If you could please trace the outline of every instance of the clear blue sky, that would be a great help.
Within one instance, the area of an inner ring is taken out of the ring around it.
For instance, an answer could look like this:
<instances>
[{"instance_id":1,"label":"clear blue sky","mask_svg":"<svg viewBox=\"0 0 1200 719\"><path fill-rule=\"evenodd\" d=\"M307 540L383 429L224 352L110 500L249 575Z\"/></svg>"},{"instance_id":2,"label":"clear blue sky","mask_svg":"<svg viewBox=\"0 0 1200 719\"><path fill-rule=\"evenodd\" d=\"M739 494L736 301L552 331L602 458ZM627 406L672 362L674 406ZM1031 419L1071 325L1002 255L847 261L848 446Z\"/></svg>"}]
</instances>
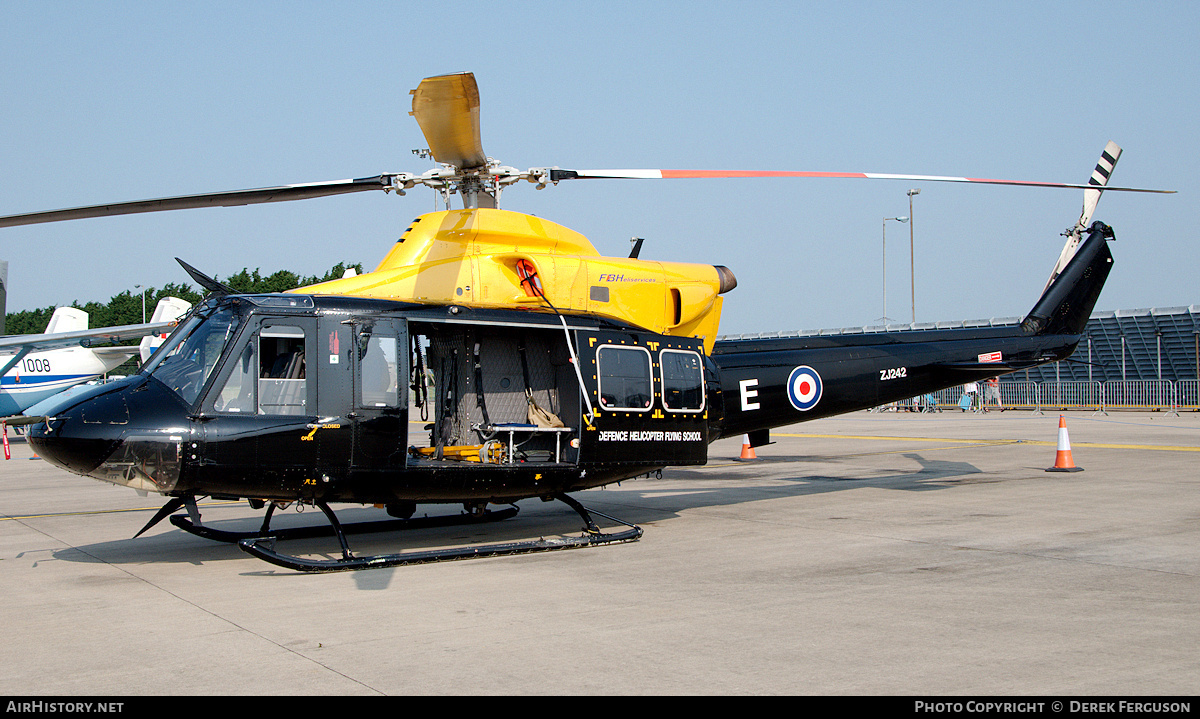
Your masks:
<instances>
[{"instance_id":1,"label":"clear blue sky","mask_svg":"<svg viewBox=\"0 0 1200 719\"><path fill-rule=\"evenodd\" d=\"M1193 2L939 2L517 3L303 2L8 2L0 6L0 215L108 202L430 169L409 151L426 145L411 116L409 92L424 76L473 70L480 85L484 149L507 165L576 168L783 169L929 174L1085 183L1107 140L1125 148L1112 184L1179 190L1175 196L1106 193L1095 216L1116 228L1116 266L1097 309L1200 304L1200 244L1195 237L1195 173L1200 154L1200 4ZM586 234L604 254L625 255L632 235L647 238L642 258L727 264L741 284L726 300L723 334L867 325L882 315L881 219L909 213L905 181L756 179L578 182L538 191L526 182L506 191L501 206L549 218ZM376 193L249 207L194 210L3 229L0 257L9 261L9 311L108 298L124 289L187 281L174 256L221 277L246 268L318 274L341 260L373 267L415 215L434 209L432 191L416 189L403 198ZM1033 303L1082 204L1080 191L915 183L916 319L938 321L1022 315ZM908 226L888 222L888 315L910 320Z\"/></svg>"}]
</instances>

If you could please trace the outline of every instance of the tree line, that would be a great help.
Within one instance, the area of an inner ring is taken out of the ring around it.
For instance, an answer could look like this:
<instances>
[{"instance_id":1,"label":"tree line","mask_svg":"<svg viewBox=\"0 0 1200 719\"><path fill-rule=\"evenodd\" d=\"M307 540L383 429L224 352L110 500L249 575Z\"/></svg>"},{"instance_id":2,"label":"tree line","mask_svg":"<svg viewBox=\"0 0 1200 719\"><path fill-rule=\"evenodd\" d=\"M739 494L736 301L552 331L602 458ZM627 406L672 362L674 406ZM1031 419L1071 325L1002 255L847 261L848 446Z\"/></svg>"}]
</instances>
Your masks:
<instances>
[{"instance_id":1,"label":"tree line","mask_svg":"<svg viewBox=\"0 0 1200 719\"><path fill-rule=\"evenodd\" d=\"M362 272L362 264L337 263L323 276L302 276L285 269L264 277L258 268L251 272L245 268L230 277L218 280L239 293L268 293L284 291L341 278L347 269L353 268L358 274ZM89 313L89 327L98 328L143 323L142 292L127 290L113 297L106 303L92 301L81 304L77 299L70 306ZM11 335L43 333L56 307L50 306L45 308L6 313L6 332ZM204 297L189 284L169 283L160 288L144 289L146 321L149 321L159 300L169 296L180 298L194 305Z\"/></svg>"},{"instance_id":2,"label":"tree line","mask_svg":"<svg viewBox=\"0 0 1200 719\"><path fill-rule=\"evenodd\" d=\"M323 276L303 276L283 269L266 276L257 269L250 271L246 268L227 278L215 278L238 293L267 293L280 292L341 278L347 270L353 268L356 273L362 273L362 265L338 262ZM77 299L70 306L89 313L89 328L96 328L143 323L143 292L128 290L112 297L107 303L92 301L81 304ZM6 332L11 335L44 333L56 307L50 306L45 308L6 313ZM145 288L145 321L149 321L159 300L169 296L180 298L194 305L203 299L203 295L189 284L169 283L160 288ZM135 371L137 362L135 358L113 372L120 374Z\"/></svg>"}]
</instances>

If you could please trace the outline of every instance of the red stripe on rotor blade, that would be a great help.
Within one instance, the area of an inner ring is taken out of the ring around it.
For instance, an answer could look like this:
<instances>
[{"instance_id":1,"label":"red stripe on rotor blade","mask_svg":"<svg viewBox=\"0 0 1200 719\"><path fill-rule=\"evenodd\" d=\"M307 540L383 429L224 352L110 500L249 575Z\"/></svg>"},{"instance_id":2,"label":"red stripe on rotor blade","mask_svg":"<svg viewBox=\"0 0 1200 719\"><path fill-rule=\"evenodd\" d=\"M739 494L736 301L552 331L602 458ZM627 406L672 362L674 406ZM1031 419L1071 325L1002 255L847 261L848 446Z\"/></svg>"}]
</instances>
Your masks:
<instances>
[{"instance_id":1,"label":"red stripe on rotor blade","mask_svg":"<svg viewBox=\"0 0 1200 719\"><path fill-rule=\"evenodd\" d=\"M785 171L693 170L664 170L659 171L664 179L709 178L773 177L826 178L868 178L864 173L825 172Z\"/></svg>"}]
</instances>

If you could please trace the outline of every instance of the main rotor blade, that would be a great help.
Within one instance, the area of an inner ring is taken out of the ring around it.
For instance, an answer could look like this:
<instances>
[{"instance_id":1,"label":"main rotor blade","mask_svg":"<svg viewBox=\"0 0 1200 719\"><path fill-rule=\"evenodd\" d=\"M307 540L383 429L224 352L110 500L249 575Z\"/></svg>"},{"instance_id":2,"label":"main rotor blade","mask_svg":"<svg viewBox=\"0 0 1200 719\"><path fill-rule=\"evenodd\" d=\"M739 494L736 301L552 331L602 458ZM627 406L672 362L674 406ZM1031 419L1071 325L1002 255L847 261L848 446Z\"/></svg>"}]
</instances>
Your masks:
<instances>
[{"instance_id":1,"label":"main rotor blade","mask_svg":"<svg viewBox=\"0 0 1200 719\"><path fill-rule=\"evenodd\" d=\"M391 175L381 175L375 177L210 193L88 206L16 215L0 216L0 227L5 227L98 217L206 207L244 205L306 199L371 190L391 189Z\"/></svg>"},{"instance_id":2,"label":"main rotor blade","mask_svg":"<svg viewBox=\"0 0 1200 719\"><path fill-rule=\"evenodd\" d=\"M550 179L555 182L570 179L687 179L710 178L829 178L905 180L917 182L926 182L930 181L1079 189L1096 189L1092 184L1063 183L943 176L850 172L710 170L626 169L594 170L557 170L551 170ZM1119 187L1106 187L1105 190L1116 191L1159 193L1173 193L1177 191Z\"/></svg>"},{"instance_id":3,"label":"main rotor blade","mask_svg":"<svg viewBox=\"0 0 1200 719\"><path fill-rule=\"evenodd\" d=\"M413 97L411 114L419 124L435 160L462 169L482 167L488 163L482 148L479 120L479 91L472 72L426 78L410 93Z\"/></svg>"}]
</instances>

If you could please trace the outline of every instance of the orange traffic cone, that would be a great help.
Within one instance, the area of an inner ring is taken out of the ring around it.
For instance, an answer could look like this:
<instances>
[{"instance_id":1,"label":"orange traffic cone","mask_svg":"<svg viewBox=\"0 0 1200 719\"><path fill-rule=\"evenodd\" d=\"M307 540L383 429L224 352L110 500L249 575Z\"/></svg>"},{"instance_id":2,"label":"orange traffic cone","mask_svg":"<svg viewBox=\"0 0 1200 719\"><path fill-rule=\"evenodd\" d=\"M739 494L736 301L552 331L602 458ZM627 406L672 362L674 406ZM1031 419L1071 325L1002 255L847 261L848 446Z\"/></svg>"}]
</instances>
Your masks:
<instances>
[{"instance_id":1,"label":"orange traffic cone","mask_svg":"<svg viewBox=\"0 0 1200 719\"><path fill-rule=\"evenodd\" d=\"M1074 466L1068 434L1065 422L1065 416L1060 415L1057 449L1055 464L1053 467L1047 469L1048 472L1071 472L1084 471L1081 467Z\"/></svg>"},{"instance_id":2,"label":"orange traffic cone","mask_svg":"<svg viewBox=\"0 0 1200 719\"><path fill-rule=\"evenodd\" d=\"M750 443L748 435L744 435L743 445L739 459L742 460L753 460L757 459L756 453Z\"/></svg>"}]
</instances>

